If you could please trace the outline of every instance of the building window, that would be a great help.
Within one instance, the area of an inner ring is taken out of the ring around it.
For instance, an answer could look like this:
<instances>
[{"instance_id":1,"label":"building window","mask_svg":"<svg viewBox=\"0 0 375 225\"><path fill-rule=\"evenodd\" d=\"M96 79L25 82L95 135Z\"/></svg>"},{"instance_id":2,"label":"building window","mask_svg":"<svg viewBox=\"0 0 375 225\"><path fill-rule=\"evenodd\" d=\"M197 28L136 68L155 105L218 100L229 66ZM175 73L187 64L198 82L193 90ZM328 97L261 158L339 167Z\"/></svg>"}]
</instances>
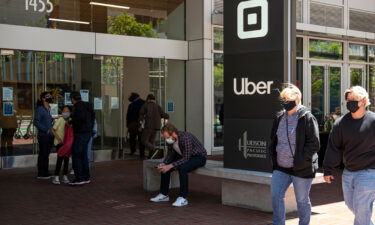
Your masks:
<instances>
[{"instance_id":1,"label":"building window","mask_svg":"<svg viewBox=\"0 0 375 225\"><path fill-rule=\"evenodd\" d=\"M214 51L223 51L224 49L224 35L223 28L214 28Z\"/></svg>"},{"instance_id":2,"label":"building window","mask_svg":"<svg viewBox=\"0 0 375 225\"><path fill-rule=\"evenodd\" d=\"M370 108L371 111L375 111L375 104L374 106L375 100L375 65L371 65L370 67L369 65L369 91L368 89L369 93L370 101L372 103L369 108Z\"/></svg>"},{"instance_id":3,"label":"building window","mask_svg":"<svg viewBox=\"0 0 375 225\"><path fill-rule=\"evenodd\" d=\"M297 37L296 40L296 56L299 57L303 57L303 38L301 37Z\"/></svg>"},{"instance_id":4,"label":"building window","mask_svg":"<svg viewBox=\"0 0 375 225\"><path fill-rule=\"evenodd\" d=\"M343 58L343 43L341 42L329 41L313 39L310 39L309 44L309 53L311 58L324 59L338 60L342 60Z\"/></svg>"},{"instance_id":5,"label":"building window","mask_svg":"<svg viewBox=\"0 0 375 225\"><path fill-rule=\"evenodd\" d=\"M369 60L370 63L375 63L375 46L369 46L368 50Z\"/></svg>"},{"instance_id":6,"label":"building window","mask_svg":"<svg viewBox=\"0 0 375 225\"><path fill-rule=\"evenodd\" d=\"M0 0L0 24L7 24L68 30L73 30L89 32L105 33L121 35L171 39L180 40L185 40L185 0L176 0L172 1L166 0L155 0L143 1L131 0L125 1L113 0L99 1L77 0L54 0L24 1L16 0L10 1Z\"/></svg>"},{"instance_id":7,"label":"building window","mask_svg":"<svg viewBox=\"0 0 375 225\"><path fill-rule=\"evenodd\" d=\"M224 117L224 89L223 91L224 83L224 68L223 56L225 56L221 53L215 53L214 56L214 66L213 70L214 74L213 73L214 79L213 77L214 83L214 116L213 120L214 132L214 146L223 146L223 139Z\"/></svg>"},{"instance_id":8,"label":"building window","mask_svg":"<svg viewBox=\"0 0 375 225\"><path fill-rule=\"evenodd\" d=\"M349 44L349 59L350 61L359 62L367 62L367 57L366 50L367 50L365 45Z\"/></svg>"}]
</instances>

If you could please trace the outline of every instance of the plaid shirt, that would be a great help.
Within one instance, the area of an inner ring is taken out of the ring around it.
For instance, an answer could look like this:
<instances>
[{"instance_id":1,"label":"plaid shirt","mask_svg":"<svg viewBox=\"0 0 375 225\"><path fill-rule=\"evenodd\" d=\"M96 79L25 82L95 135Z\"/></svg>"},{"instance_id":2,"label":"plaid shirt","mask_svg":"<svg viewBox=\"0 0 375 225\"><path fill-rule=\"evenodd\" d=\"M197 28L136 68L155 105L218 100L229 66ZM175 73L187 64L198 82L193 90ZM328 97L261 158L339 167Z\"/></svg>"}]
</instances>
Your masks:
<instances>
[{"instance_id":1,"label":"plaid shirt","mask_svg":"<svg viewBox=\"0 0 375 225\"><path fill-rule=\"evenodd\" d=\"M174 161L177 157L178 153L173 149L173 145L168 145L168 153L164 161L165 164L170 164L171 162L173 166L176 167L185 163L189 160L191 156L206 156L207 154L206 150L202 144L195 136L188 132L182 132L180 131L177 133L178 137L178 142L180 150L181 150L182 156L179 160L175 161Z\"/></svg>"}]
</instances>

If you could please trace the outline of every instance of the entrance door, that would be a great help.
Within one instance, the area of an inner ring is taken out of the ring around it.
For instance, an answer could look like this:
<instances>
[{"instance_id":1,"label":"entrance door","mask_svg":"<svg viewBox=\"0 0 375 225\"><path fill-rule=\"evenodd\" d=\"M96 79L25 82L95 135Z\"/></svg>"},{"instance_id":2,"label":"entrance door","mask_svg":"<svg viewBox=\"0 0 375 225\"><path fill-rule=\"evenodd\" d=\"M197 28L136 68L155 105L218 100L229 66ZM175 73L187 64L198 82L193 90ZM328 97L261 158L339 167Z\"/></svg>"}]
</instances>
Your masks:
<instances>
[{"instance_id":1,"label":"entrance door","mask_svg":"<svg viewBox=\"0 0 375 225\"><path fill-rule=\"evenodd\" d=\"M309 83L309 97L308 104L312 111L313 115L317 118L319 125L320 131L324 131L326 127L326 116L334 114L339 115L341 114L342 98L342 89L343 84L342 79L342 66L339 64L329 64L319 63L313 62L315 63L310 63L310 76L308 77Z\"/></svg>"}]
</instances>

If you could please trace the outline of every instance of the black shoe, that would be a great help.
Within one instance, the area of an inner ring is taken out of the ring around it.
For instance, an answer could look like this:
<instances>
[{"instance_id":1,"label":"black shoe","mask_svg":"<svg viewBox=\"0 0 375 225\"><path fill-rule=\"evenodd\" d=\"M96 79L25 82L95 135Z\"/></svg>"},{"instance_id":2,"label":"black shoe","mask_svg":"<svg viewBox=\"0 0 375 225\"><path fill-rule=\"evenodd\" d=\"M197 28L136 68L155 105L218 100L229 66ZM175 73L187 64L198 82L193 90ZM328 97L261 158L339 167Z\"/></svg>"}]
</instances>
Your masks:
<instances>
[{"instance_id":1,"label":"black shoe","mask_svg":"<svg viewBox=\"0 0 375 225\"><path fill-rule=\"evenodd\" d=\"M71 182L70 181L69 185L76 186L78 186L86 184L85 181L75 180Z\"/></svg>"},{"instance_id":2,"label":"black shoe","mask_svg":"<svg viewBox=\"0 0 375 225\"><path fill-rule=\"evenodd\" d=\"M39 175L38 174L37 179L46 180L50 179L52 176L51 175L47 175L43 176Z\"/></svg>"}]
</instances>

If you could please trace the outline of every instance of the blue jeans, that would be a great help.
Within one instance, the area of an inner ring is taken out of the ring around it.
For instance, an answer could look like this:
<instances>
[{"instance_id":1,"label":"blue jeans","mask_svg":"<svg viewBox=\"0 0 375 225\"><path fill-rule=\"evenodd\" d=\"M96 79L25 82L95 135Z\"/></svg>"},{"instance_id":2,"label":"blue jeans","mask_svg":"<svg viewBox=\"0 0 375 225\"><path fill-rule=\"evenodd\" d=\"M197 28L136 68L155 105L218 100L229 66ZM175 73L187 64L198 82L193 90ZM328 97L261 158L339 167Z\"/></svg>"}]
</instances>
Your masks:
<instances>
[{"instance_id":1,"label":"blue jeans","mask_svg":"<svg viewBox=\"0 0 375 225\"><path fill-rule=\"evenodd\" d=\"M93 139L95 138L91 137L88 144L87 155L89 167L89 169L91 169L92 163L93 162L92 157L92 153Z\"/></svg>"},{"instance_id":2,"label":"blue jeans","mask_svg":"<svg viewBox=\"0 0 375 225\"><path fill-rule=\"evenodd\" d=\"M172 168L172 169L165 173L161 173L161 179L160 192L164 195L168 195L169 188L170 182L170 178L171 172L175 171L173 170L178 170L179 174L180 188L179 196L185 198L187 198L186 197L188 193L188 173L200 167L203 167L206 163L206 157L202 156L192 156L187 162L181 165L176 168Z\"/></svg>"},{"instance_id":3,"label":"blue jeans","mask_svg":"<svg viewBox=\"0 0 375 225\"><path fill-rule=\"evenodd\" d=\"M77 181L88 181L90 178L90 174L88 161L87 154L88 145L91 135L90 133L78 133L74 135L74 140L72 152L72 158L73 168L75 175Z\"/></svg>"},{"instance_id":4,"label":"blue jeans","mask_svg":"<svg viewBox=\"0 0 375 225\"><path fill-rule=\"evenodd\" d=\"M345 202L349 209L354 213L355 217L354 225L373 225L371 219L373 207L373 203L375 199L375 169L370 169L366 170L362 170L353 172L346 170L345 169L343 173L342 180L343 191Z\"/></svg>"},{"instance_id":5,"label":"blue jeans","mask_svg":"<svg viewBox=\"0 0 375 225\"><path fill-rule=\"evenodd\" d=\"M273 216L273 225L285 225L285 205L284 200L286 191L290 185L293 183L297 204L299 220L299 225L307 225L310 223L311 209L311 204L309 196L310 191L312 183L313 178L302 178L290 175L280 171L274 170L272 175L271 192L272 196Z\"/></svg>"}]
</instances>

